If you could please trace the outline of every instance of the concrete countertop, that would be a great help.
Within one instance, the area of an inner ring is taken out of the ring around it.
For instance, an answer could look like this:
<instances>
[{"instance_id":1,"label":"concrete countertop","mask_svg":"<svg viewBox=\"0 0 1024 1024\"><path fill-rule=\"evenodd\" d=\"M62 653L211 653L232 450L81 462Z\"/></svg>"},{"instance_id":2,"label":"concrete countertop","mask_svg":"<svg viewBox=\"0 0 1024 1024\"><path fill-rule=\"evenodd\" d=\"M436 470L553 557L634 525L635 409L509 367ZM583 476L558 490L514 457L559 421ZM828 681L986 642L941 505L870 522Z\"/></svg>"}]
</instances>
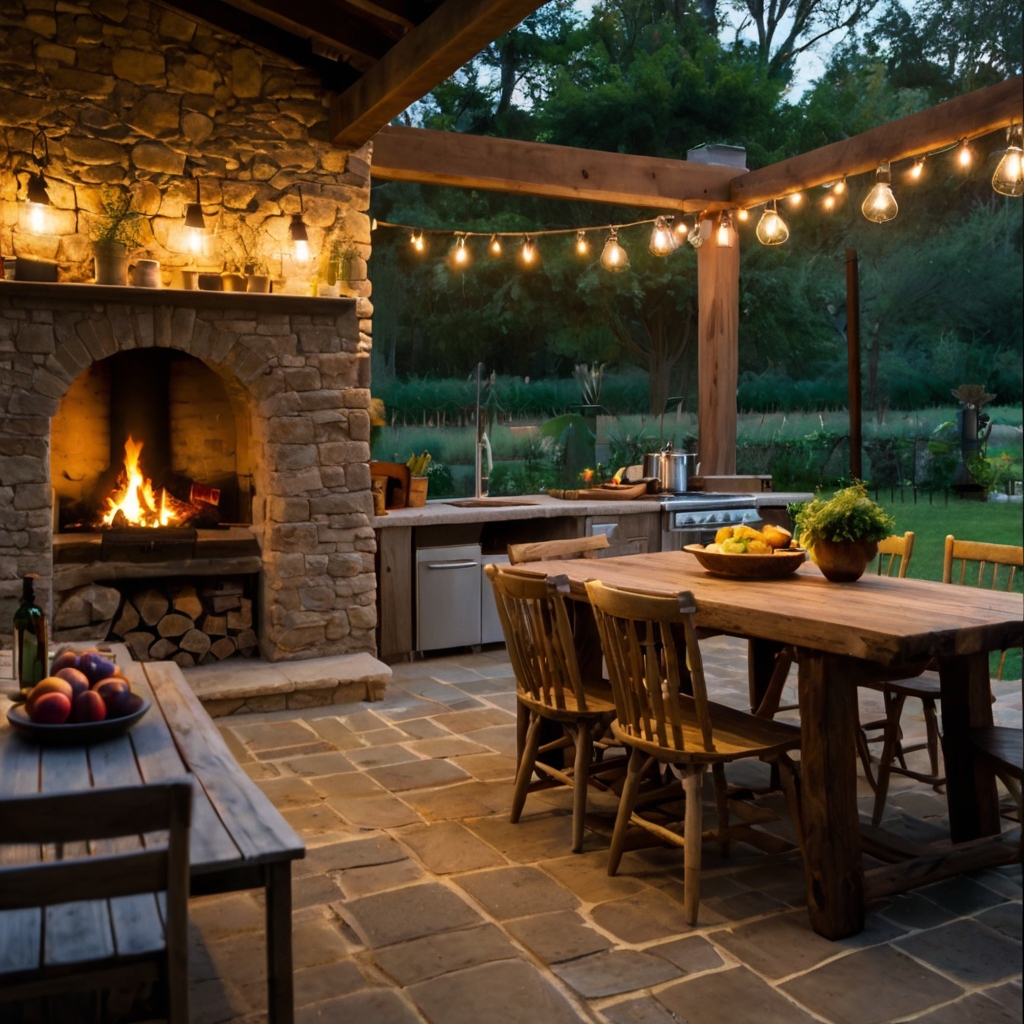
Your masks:
<instances>
[{"instance_id":1,"label":"concrete countertop","mask_svg":"<svg viewBox=\"0 0 1024 1024\"><path fill-rule=\"evenodd\" d=\"M493 498L494 505L489 507L457 507L444 500L428 501L424 507L392 510L385 516L372 518L371 525L375 528L470 524L484 522L550 518L564 516L615 516L644 513L660 513L661 503L648 499L636 499L628 501L598 500L570 500L556 499L542 494L523 497ZM755 495L756 507L784 507L791 502L812 500L813 495L806 493L766 492ZM500 505L501 501L514 501L522 504Z\"/></svg>"}]
</instances>

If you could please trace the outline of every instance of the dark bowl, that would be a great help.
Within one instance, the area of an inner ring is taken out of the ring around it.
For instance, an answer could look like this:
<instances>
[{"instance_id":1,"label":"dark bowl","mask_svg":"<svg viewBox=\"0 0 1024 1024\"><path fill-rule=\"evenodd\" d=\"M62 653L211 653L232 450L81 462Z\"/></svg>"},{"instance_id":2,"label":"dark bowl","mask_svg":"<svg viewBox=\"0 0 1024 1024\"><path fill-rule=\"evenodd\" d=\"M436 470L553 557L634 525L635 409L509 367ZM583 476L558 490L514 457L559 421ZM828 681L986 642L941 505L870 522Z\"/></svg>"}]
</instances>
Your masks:
<instances>
[{"instance_id":1,"label":"dark bowl","mask_svg":"<svg viewBox=\"0 0 1024 1024\"><path fill-rule=\"evenodd\" d=\"M23 704L14 705L7 712L7 718L13 729L30 741L47 746L66 746L98 743L115 738L124 734L147 713L152 703L148 699L137 711L123 717L108 719L99 722L50 724L35 723L29 717Z\"/></svg>"}]
</instances>

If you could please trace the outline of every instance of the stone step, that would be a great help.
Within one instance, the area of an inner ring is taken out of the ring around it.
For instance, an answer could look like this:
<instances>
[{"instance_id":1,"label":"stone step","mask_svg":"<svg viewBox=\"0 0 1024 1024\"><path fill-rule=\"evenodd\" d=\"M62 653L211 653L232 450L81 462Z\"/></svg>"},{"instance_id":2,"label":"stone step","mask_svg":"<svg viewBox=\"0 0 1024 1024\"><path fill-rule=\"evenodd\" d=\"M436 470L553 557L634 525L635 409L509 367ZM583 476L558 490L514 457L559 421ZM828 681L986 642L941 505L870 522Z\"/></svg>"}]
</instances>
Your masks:
<instances>
[{"instance_id":1,"label":"stone step","mask_svg":"<svg viewBox=\"0 0 1024 1024\"><path fill-rule=\"evenodd\" d=\"M211 716L215 717L248 712L264 712L383 699L393 670L367 652L286 662L270 662L254 659L235 658L212 664L183 669L184 676Z\"/></svg>"}]
</instances>

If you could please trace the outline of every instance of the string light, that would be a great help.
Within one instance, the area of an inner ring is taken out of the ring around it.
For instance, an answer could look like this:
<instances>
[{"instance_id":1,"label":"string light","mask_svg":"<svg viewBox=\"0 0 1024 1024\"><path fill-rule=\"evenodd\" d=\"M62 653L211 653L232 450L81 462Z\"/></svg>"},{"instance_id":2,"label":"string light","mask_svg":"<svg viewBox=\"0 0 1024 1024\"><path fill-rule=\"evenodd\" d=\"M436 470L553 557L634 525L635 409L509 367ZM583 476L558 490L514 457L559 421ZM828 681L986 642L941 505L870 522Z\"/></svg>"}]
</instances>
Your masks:
<instances>
[{"instance_id":1,"label":"string light","mask_svg":"<svg viewBox=\"0 0 1024 1024\"><path fill-rule=\"evenodd\" d=\"M826 212L832 212L838 205L846 191L846 182L844 178L825 186L829 191L822 202L822 206Z\"/></svg>"},{"instance_id":2,"label":"string light","mask_svg":"<svg viewBox=\"0 0 1024 1024\"><path fill-rule=\"evenodd\" d=\"M924 167L924 159L923 157L916 160L907 173L908 178L913 181L916 181L920 179L923 173Z\"/></svg>"},{"instance_id":3,"label":"string light","mask_svg":"<svg viewBox=\"0 0 1024 1024\"><path fill-rule=\"evenodd\" d=\"M891 181L890 164L886 162L878 166L876 173L876 180L875 184L866 197L861 207L863 215L870 221L881 224L889 221L895 218L898 212L898 205L891 189Z\"/></svg>"},{"instance_id":4,"label":"string light","mask_svg":"<svg viewBox=\"0 0 1024 1024\"><path fill-rule=\"evenodd\" d=\"M791 206L796 207L802 203L803 199L803 195L800 191L789 195L787 198Z\"/></svg>"},{"instance_id":5,"label":"string light","mask_svg":"<svg viewBox=\"0 0 1024 1024\"><path fill-rule=\"evenodd\" d=\"M679 236L680 240L685 240L689 232L689 225L681 217L674 227L674 232Z\"/></svg>"},{"instance_id":6,"label":"string light","mask_svg":"<svg viewBox=\"0 0 1024 1024\"><path fill-rule=\"evenodd\" d=\"M520 255L524 264L528 265L532 265L536 258L536 247L529 235L526 235L524 241Z\"/></svg>"},{"instance_id":7,"label":"string light","mask_svg":"<svg viewBox=\"0 0 1024 1024\"><path fill-rule=\"evenodd\" d=\"M36 141L41 138L43 142L44 154L41 158L37 158L38 170L30 174L26 187L27 227L29 232L36 235L48 234L51 219L50 212L51 202L47 189L43 169L48 165L48 141L45 133L39 132L33 141L32 148L34 157Z\"/></svg>"},{"instance_id":8,"label":"string light","mask_svg":"<svg viewBox=\"0 0 1024 1024\"><path fill-rule=\"evenodd\" d=\"M733 245L733 233L730 213L724 210L720 215L716 238L718 248L731 248Z\"/></svg>"},{"instance_id":9,"label":"string light","mask_svg":"<svg viewBox=\"0 0 1024 1024\"><path fill-rule=\"evenodd\" d=\"M292 245L292 255L294 262L300 266L307 264L309 260L309 253L308 234L303 219L304 208L301 188L299 188L300 211L292 215L289 233Z\"/></svg>"},{"instance_id":10,"label":"string light","mask_svg":"<svg viewBox=\"0 0 1024 1024\"><path fill-rule=\"evenodd\" d=\"M1022 157L1024 153L1022 146L1022 135L1024 131L1021 125L1012 125L1007 128L1007 147L993 175L992 186L996 192L1006 196L1017 197L1024 195L1024 166L1022 166Z\"/></svg>"},{"instance_id":11,"label":"string light","mask_svg":"<svg viewBox=\"0 0 1024 1024\"><path fill-rule=\"evenodd\" d=\"M660 257L668 256L678 248L679 240L670 229L664 216L659 216L655 221L649 245L649 251L654 255Z\"/></svg>"},{"instance_id":12,"label":"string light","mask_svg":"<svg viewBox=\"0 0 1024 1024\"><path fill-rule=\"evenodd\" d=\"M422 230L418 231L419 232L414 231L411 236L410 242L415 251L422 252L425 250L425 241Z\"/></svg>"},{"instance_id":13,"label":"string light","mask_svg":"<svg viewBox=\"0 0 1024 1024\"><path fill-rule=\"evenodd\" d=\"M969 168L972 164L973 156L970 146L967 140L963 138L958 151L958 162L961 167L965 169Z\"/></svg>"},{"instance_id":14,"label":"string light","mask_svg":"<svg viewBox=\"0 0 1024 1024\"><path fill-rule=\"evenodd\" d=\"M465 244L465 236L459 236L454 254L454 260L456 264L463 267L468 265L470 256Z\"/></svg>"},{"instance_id":15,"label":"string light","mask_svg":"<svg viewBox=\"0 0 1024 1024\"><path fill-rule=\"evenodd\" d=\"M746 222L749 218L749 211L745 209L740 209L737 213L737 219L741 222Z\"/></svg>"},{"instance_id":16,"label":"string light","mask_svg":"<svg viewBox=\"0 0 1024 1024\"><path fill-rule=\"evenodd\" d=\"M846 178L844 177L832 185L833 195L837 196L841 196L845 194L847 190L847 185Z\"/></svg>"},{"instance_id":17,"label":"string light","mask_svg":"<svg viewBox=\"0 0 1024 1024\"><path fill-rule=\"evenodd\" d=\"M187 204L184 219L184 238L186 250L193 255L199 256L204 254L207 232L207 226L202 212L199 177L195 175L196 191L195 202Z\"/></svg>"},{"instance_id":18,"label":"string light","mask_svg":"<svg viewBox=\"0 0 1024 1024\"><path fill-rule=\"evenodd\" d=\"M576 254L584 258L589 252L590 247L584 231L582 229L577 231L577 235L576 239L575 248Z\"/></svg>"},{"instance_id":19,"label":"string light","mask_svg":"<svg viewBox=\"0 0 1024 1024\"><path fill-rule=\"evenodd\" d=\"M610 234L604 246L600 261L603 268L611 272L619 272L626 269L629 264L628 255L617 239L617 228L612 227Z\"/></svg>"},{"instance_id":20,"label":"string light","mask_svg":"<svg viewBox=\"0 0 1024 1024\"><path fill-rule=\"evenodd\" d=\"M492 235L489 244L489 251L493 257L499 257L502 253L502 248L500 240L497 235Z\"/></svg>"},{"instance_id":21,"label":"string light","mask_svg":"<svg viewBox=\"0 0 1024 1024\"><path fill-rule=\"evenodd\" d=\"M778 214L776 200L771 200L766 204L765 211L756 227L756 234L759 241L765 245L776 245L784 243L789 238L789 229L782 217Z\"/></svg>"},{"instance_id":22,"label":"string light","mask_svg":"<svg viewBox=\"0 0 1024 1024\"><path fill-rule=\"evenodd\" d=\"M833 194L829 194L823 199L822 205L826 212L832 212L836 205L836 199Z\"/></svg>"}]
</instances>

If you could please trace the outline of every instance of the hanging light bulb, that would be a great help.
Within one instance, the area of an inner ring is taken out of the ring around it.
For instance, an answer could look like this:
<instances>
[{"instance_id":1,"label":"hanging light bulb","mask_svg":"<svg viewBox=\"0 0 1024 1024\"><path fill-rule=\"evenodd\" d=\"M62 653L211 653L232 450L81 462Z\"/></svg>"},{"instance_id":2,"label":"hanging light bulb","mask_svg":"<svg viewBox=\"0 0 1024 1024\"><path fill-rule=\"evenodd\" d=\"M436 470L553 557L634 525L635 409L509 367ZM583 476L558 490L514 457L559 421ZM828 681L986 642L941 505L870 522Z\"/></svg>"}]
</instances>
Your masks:
<instances>
[{"instance_id":1,"label":"hanging light bulb","mask_svg":"<svg viewBox=\"0 0 1024 1024\"><path fill-rule=\"evenodd\" d=\"M749 218L749 211L745 209L740 209L737 213L737 219L741 222L746 222Z\"/></svg>"},{"instance_id":2,"label":"hanging light bulb","mask_svg":"<svg viewBox=\"0 0 1024 1024\"><path fill-rule=\"evenodd\" d=\"M603 268L611 272L619 272L627 268L629 264L628 255L617 239L617 228L612 227L611 232L604 246L600 261Z\"/></svg>"},{"instance_id":3,"label":"hanging light bulb","mask_svg":"<svg viewBox=\"0 0 1024 1024\"><path fill-rule=\"evenodd\" d=\"M777 211L777 204L775 200L771 200L766 204L765 211L757 225L756 234L759 241L765 245L776 245L784 243L789 238L789 228Z\"/></svg>"},{"instance_id":4,"label":"hanging light bulb","mask_svg":"<svg viewBox=\"0 0 1024 1024\"><path fill-rule=\"evenodd\" d=\"M184 240L186 251L194 256L202 256L205 251L207 232L206 222L202 212L199 177L195 175L196 191L195 202L187 204L184 219Z\"/></svg>"},{"instance_id":5,"label":"hanging light bulb","mask_svg":"<svg viewBox=\"0 0 1024 1024\"><path fill-rule=\"evenodd\" d=\"M681 219L674 225L674 232L679 237L680 241L685 240L689 232L689 226L685 220Z\"/></svg>"},{"instance_id":6,"label":"hanging light bulb","mask_svg":"<svg viewBox=\"0 0 1024 1024\"><path fill-rule=\"evenodd\" d=\"M836 196L841 196L845 194L847 190L847 184L845 176L834 184L832 194Z\"/></svg>"},{"instance_id":7,"label":"hanging light bulb","mask_svg":"<svg viewBox=\"0 0 1024 1024\"><path fill-rule=\"evenodd\" d=\"M924 159L923 157L916 160L907 173L907 177L912 181L916 181L920 179L923 173L924 165Z\"/></svg>"},{"instance_id":8,"label":"hanging light bulb","mask_svg":"<svg viewBox=\"0 0 1024 1024\"><path fill-rule=\"evenodd\" d=\"M654 255L660 257L668 256L677 249L680 241L674 232L670 229L664 216L658 216L655 221L649 245L649 251Z\"/></svg>"},{"instance_id":9,"label":"hanging light bulb","mask_svg":"<svg viewBox=\"0 0 1024 1024\"><path fill-rule=\"evenodd\" d=\"M497 235L492 235L489 244L489 252L494 257L500 256L502 252L502 248L500 240Z\"/></svg>"},{"instance_id":10,"label":"hanging light bulb","mask_svg":"<svg viewBox=\"0 0 1024 1024\"><path fill-rule=\"evenodd\" d=\"M1022 167L1022 125L1010 125L1007 129L1007 147L994 173L992 180L992 187L998 193L1013 197L1024 195L1024 167Z\"/></svg>"},{"instance_id":11,"label":"hanging light bulb","mask_svg":"<svg viewBox=\"0 0 1024 1024\"><path fill-rule=\"evenodd\" d=\"M292 258L297 265L303 266L309 262L309 252L308 235L303 219L303 201L301 187L298 191L300 202L300 211L292 215L289 233L292 245Z\"/></svg>"},{"instance_id":12,"label":"hanging light bulb","mask_svg":"<svg viewBox=\"0 0 1024 1024\"><path fill-rule=\"evenodd\" d=\"M533 264L537 256L537 252L536 247L531 238L527 235L524 240L520 255L523 263L529 266Z\"/></svg>"},{"instance_id":13,"label":"hanging light bulb","mask_svg":"<svg viewBox=\"0 0 1024 1024\"><path fill-rule=\"evenodd\" d=\"M719 222L716 234L716 243L719 248L731 248L733 245L733 232L730 211L723 211L719 218Z\"/></svg>"},{"instance_id":14,"label":"hanging light bulb","mask_svg":"<svg viewBox=\"0 0 1024 1024\"><path fill-rule=\"evenodd\" d=\"M425 249L425 242L422 230L412 232L410 240L412 246L416 252L422 253Z\"/></svg>"},{"instance_id":15,"label":"hanging light bulb","mask_svg":"<svg viewBox=\"0 0 1024 1024\"><path fill-rule=\"evenodd\" d=\"M898 205L891 189L890 164L887 162L880 165L876 172L876 182L864 200L861 207L863 215L869 220L876 223L884 223L895 218L898 212Z\"/></svg>"},{"instance_id":16,"label":"hanging light bulb","mask_svg":"<svg viewBox=\"0 0 1024 1024\"><path fill-rule=\"evenodd\" d=\"M461 267L467 266L471 255L465 245L465 236L459 236L454 253L454 260L457 265Z\"/></svg>"},{"instance_id":17,"label":"hanging light bulb","mask_svg":"<svg viewBox=\"0 0 1024 1024\"><path fill-rule=\"evenodd\" d=\"M31 174L28 180L26 192L28 221L27 227L32 234L41 235L47 233L50 225L50 212L51 202L46 187L44 175L40 172Z\"/></svg>"},{"instance_id":18,"label":"hanging light bulb","mask_svg":"<svg viewBox=\"0 0 1024 1024\"><path fill-rule=\"evenodd\" d=\"M965 138L962 140L958 151L957 160L961 168L966 169L970 167L974 158L968 142Z\"/></svg>"},{"instance_id":19,"label":"hanging light bulb","mask_svg":"<svg viewBox=\"0 0 1024 1024\"><path fill-rule=\"evenodd\" d=\"M581 229L577 231L575 250L578 256L584 257L588 255L590 248L585 232Z\"/></svg>"},{"instance_id":20,"label":"hanging light bulb","mask_svg":"<svg viewBox=\"0 0 1024 1024\"><path fill-rule=\"evenodd\" d=\"M822 204L823 209L827 212L832 212L836 205L836 197L830 193L823 199Z\"/></svg>"},{"instance_id":21,"label":"hanging light bulb","mask_svg":"<svg viewBox=\"0 0 1024 1024\"><path fill-rule=\"evenodd\" d=\"M798 192L788 195L787 199L790 205L794 207L800 206L803 200L803 193Z\"/></svg>"}]
</instances>

